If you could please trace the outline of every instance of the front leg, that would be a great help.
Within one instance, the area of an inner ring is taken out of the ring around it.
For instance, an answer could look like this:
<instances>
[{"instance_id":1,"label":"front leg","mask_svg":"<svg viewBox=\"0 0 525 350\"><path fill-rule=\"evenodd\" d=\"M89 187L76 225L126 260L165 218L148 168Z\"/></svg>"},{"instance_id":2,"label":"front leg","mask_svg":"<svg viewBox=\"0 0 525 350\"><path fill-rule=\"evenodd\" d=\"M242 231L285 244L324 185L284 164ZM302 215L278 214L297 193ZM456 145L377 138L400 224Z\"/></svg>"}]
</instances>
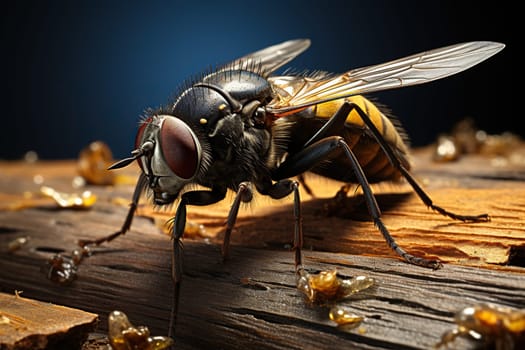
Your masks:
<instances>
[{"instance_id":1,"label":"front leg","mask_svg":"<svg viewBox=\"0 0 525 350\"><path fill-rule=\"evenodd\" d=\"M215 188L210 191L202 190L187 192L182 195L174 220L173 231L172 235L173 243L172 268L172 278L174 289L170 322L169 331L169 335L172 336L175 332L174 328L176 323L176 319L178 310L178 304L183 268L183 255L181 239L183 235L186 223L186 217L187 213L186 209L186 205L196 205L203 206L213 204L225 198L226 193L226 189L217 189Z\"/></svg>"},{"instance_id":2,"label":"front leg","mask_svg":"<svg viewBox=\"0 0 525 350\"><path fill-rule=\"evenodd\" d=\"M97 246L105 242L109 242L118 237L125 234L131 227L132 222L136 209L137 209L141 193L143 192L147 185L148 178L142 172L138 180L132 197L132 201L128 213L124 222L120 230L107 236L104 236L94 240L79 240L78 244L83 248L93 245Z\"/></svg>"}]
</instances>

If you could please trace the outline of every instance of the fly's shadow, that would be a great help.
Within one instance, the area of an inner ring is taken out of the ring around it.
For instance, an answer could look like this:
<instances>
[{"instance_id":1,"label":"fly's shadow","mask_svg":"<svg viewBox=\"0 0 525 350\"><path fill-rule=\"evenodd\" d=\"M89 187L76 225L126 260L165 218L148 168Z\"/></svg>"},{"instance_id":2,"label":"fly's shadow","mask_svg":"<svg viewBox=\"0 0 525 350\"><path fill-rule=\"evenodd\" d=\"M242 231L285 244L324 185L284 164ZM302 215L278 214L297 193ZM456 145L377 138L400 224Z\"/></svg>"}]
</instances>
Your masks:
<instances>
[{"instance_id":1,"label":"fly's shadow","mask_svg":"<svg viewBox=\"0 0 525 350\"><path fill-rule=\"evenodd\" d=\"M330 217L334 217L358 221L373 221L369 213L364 195L360 194L352 195L348 195L341 190L340 190L334 198L314 200L312 201L320 204L312 203L312 205L319 205L323 208L317 214L321 216L324 215ZM379 206L384 213L386 213L396 207L401 203L408 200L412 194L410 193L383 193L381 194L375 194L375 198ZM303 205L307 205L306 201Z\"/></svg>"}]
</instances>

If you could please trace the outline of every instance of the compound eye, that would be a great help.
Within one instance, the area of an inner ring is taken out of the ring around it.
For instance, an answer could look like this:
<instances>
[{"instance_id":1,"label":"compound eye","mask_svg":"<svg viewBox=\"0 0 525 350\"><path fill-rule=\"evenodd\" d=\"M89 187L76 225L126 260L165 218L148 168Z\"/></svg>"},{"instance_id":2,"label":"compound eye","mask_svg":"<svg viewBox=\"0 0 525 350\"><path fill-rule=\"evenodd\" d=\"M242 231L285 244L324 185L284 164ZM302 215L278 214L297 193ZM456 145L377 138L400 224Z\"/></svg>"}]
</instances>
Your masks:
<instances>
[{"instance_id":1,"label":"compound eye","mask_svg":"<svg viewBox=\"0 0 525 350\"><path fill-rule=\"evenodd\" d=\"M166 163L173 172L178 176L184 179L190 179L195 175L198 169L199 159L200 156L194 135L187 124L177 118L168 116L164 120L161 127L160 136L160 146Z\"/></svg>"}]
</instances>

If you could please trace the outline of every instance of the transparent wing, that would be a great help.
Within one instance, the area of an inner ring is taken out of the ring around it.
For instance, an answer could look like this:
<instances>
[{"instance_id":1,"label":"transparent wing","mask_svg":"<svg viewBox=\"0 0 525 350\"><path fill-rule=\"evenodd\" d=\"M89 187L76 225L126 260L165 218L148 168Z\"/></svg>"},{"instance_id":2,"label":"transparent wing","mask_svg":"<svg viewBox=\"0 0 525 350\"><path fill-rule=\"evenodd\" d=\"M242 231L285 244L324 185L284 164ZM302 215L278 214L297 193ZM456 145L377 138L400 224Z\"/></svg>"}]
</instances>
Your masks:
<instances>
[{"instance_id":1,"label":"transparent wing","mask_svg":"<svg viewBox=\"0 0 525 350\"><path fill-rule=\"evenodd\" d=\"M265 76L269 75L276 70L296 57L310 46L310 39L297 39L283 42L252 53L244 56L224 66L221 70L231 70L242 69L255 70Z\"/></svg>"},{"instance_id":2,"label":"transparent wing","mask_svg":"<svg viewBox=\"0 0 525 350\"><path fill-rule=\"evenodd\" d=\"M475 41L449 46L424 52L381 64L352 70L342 74L323 78L280 76L267 78L277 91L277 97L267 106L267 110L272 113L277 114L291 111L312 105L354 95L426 83L452 75L467 69L483 61L503 49L505 45L500 43L484 41Z\"/></svg>"}]
</instances>

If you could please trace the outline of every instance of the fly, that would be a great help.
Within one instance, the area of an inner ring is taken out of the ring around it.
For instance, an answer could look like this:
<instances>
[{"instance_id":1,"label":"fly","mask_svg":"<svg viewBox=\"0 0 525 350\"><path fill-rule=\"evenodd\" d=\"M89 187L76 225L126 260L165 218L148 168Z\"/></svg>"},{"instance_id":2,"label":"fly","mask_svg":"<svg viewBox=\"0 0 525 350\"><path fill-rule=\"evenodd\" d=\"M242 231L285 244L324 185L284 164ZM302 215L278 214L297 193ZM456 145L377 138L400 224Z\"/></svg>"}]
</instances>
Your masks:
<instances>
[{"instance_id":1,"label":"fly","mask_svg":"<svg viewBox=\"0 0 525 350\"><path fill-rule=\"evenodd\" d=\"M371 189L369 183L405 178L426 206L455 220L476 222L489 220L489 215L462 215L450 212L434 203L410 173L410 163L403 131L382 109L365 98L362 94L425 83L455 74L482 62L504 48L502 43L482 41L464 43L424 52L389 62L336 74L320 72L278 76L272 74L310 46L308 38L283 42L249 54L200 77L181 91L173 103L149 112L139 127L132 156L115 163L110 169L121 168L137 160L141 169L128 214L120 230L100 239L80 242L82 246L96 245L113 240L129 230L141 193L146 189L152 191L155 205L169 205L178 199L178 206L173 221L173 281L175 289L174 309L170 330L175 322L182 271L182 250L181 241L186 223L186 209L188 205L208 206L224 199L228 189L236 193L227 221L222 249L223 258L228 256L230 235L234 227L241 202L250 202L255 191L277 200L293 193L295 226L293 237L296 273L300 277L304 271L301 252L303 237L299 188L299 182L291 178L309 171L347 183L356 183L362 188L370 215L389 246L408 263L435 269L441 267L441 261L414 256L398 246L381 219L381 213ZM206 188L196 190L194 184Z\"/></svg>"}]
</instances>

